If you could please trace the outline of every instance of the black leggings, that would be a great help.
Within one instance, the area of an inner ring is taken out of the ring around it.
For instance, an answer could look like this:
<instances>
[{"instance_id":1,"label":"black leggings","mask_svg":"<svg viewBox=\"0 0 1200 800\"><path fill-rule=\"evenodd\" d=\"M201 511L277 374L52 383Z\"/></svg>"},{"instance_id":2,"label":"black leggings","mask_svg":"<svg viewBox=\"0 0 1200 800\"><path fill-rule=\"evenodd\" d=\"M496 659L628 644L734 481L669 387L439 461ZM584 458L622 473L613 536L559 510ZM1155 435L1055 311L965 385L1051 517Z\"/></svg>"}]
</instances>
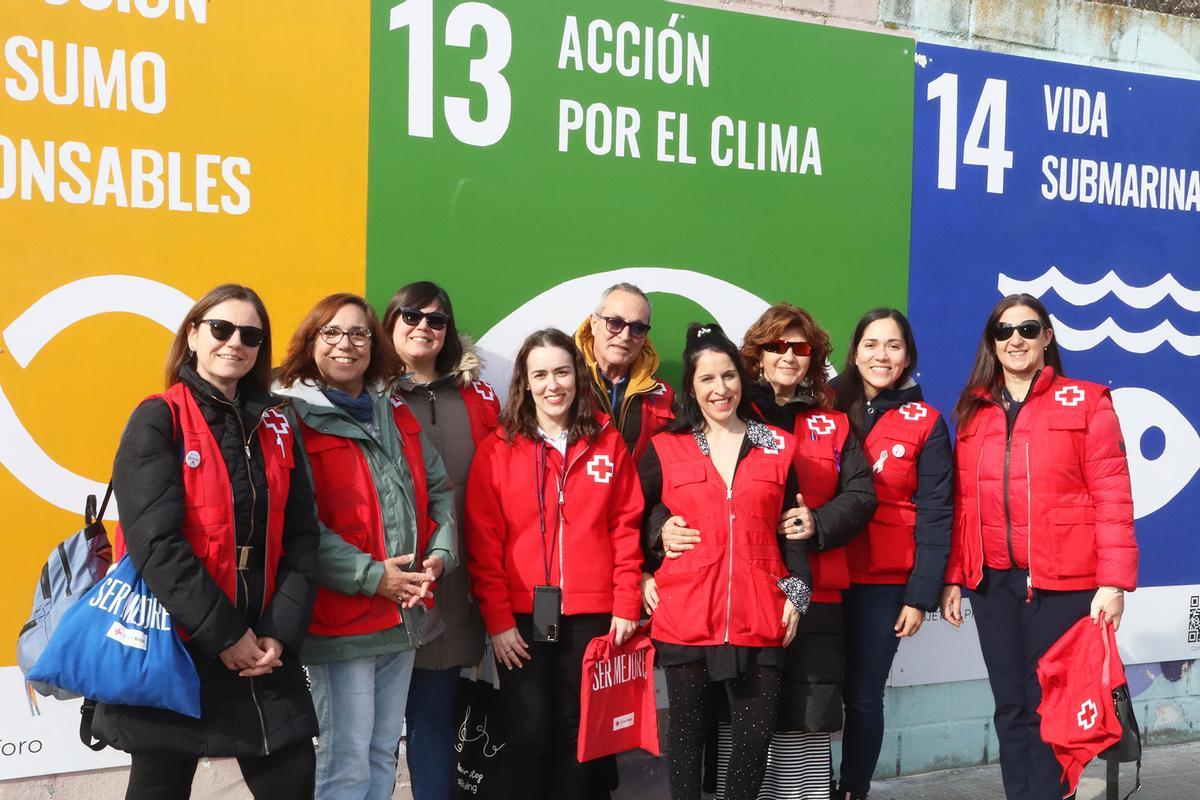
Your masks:
<instances>
[{"instance_id":1,"label":"black leggings","mask_svg":"<svg viewBox=\"0 0 1200 800\"><path fill-rule=\"evenodd\" d=\"M238 764L248 787L255 798L277 800L310 800L314 793L315 757L311 741L296 744L263 757L238 757ZM144 752L133 754L126 800L185 800L190 797L193 777L199 761L198 757L166 752Z\"/></svg>"},{"instance_id":2,"label":"black leggings","mask_svg":"<svg viewBox=\"0 0 1200 800\"><path fill-rule=\"evenodd\" d=\"M775 726L781 697L781 672L776 668L758 666L744 676L722 682L722 687L728 698L731 715L732 745L725 787L725 800L756 800L765 773L768 751ZM706 687L709 683L705 663L697 662L665 668L669 700L669 737L668 741L669 779L672 800L698 800L701 796L701 764L706 732L705 720L713 714Z\"/></svg>"}]
</instances>

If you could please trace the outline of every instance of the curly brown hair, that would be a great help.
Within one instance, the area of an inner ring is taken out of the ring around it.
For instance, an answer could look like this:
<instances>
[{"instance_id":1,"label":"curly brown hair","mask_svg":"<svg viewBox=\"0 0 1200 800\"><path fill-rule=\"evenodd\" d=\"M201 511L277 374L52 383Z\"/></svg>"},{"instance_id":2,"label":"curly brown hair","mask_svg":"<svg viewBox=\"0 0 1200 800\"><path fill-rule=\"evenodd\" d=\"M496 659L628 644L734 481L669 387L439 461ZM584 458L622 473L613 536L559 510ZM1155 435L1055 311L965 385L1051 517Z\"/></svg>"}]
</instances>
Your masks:
<instances>
[{"instance_id":1,"label":"curly brown hair","mask_svg":"<svg viewBox=\"0 0 1200 800\"><path fill-rule=\"evenodd\" d=\"M570 337L555 327L532 332L525 340L515 358L507 401L498 421L507 442L512 443L519 434L536 441L538 425L534 401L528 389L527 366L530 353L537 347L550 347L562 349L571 355L576 383L574 399L568 417L567 431L569 444L581 438L592 440L599 435L601 429L596 417L594 393L590 385L591 378L585 363Z\"/></svg>"},{"instance_id":2,"label":"curly brown hair","mask_svg":"<svg viewBox=\"0 0 1200 800\"><path fill-rule=\"evenodd\" d=\"M797 327L811 347L810 364L805 377L814 397L821 408L833 408L833 393L828 385L827 360L831 350L831 339L807 311L789 303L779 303L766 310L746 331L740 353L749 372L758 379L762 380L762 347L765 343L781 338L789 328Z\"/></svg>"}]
</instances>

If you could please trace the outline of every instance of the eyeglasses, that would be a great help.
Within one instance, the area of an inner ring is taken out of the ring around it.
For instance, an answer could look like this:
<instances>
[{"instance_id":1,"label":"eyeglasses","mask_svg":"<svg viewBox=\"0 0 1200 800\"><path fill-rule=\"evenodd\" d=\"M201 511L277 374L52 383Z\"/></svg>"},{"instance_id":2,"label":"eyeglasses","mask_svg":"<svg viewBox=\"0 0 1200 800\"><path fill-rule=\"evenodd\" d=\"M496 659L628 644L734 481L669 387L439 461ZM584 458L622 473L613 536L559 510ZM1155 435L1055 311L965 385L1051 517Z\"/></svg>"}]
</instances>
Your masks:
<instances>
[{"instance_id":1,"label":"eyeglasses","mask_svg":"<svg viewBox=\"0 0 1200 800\"><path fill-rule=\"evenodd\" d=\"M336 346L344 337L348 337L351 344L356 347L361 347L366 345L371 341L372 335L371 331L365 328L358 327L348 330L344 330L339 327L331 325L326 325L319 328L320 337L327 345Z\"/></svg>"},{"instance_id":2,"label":"eyeglasses","mask_svg":"<svg viewBox=\"0 0 1200 800\"><path fill-rule=\"evenodd\" d=\"M201 319L194 324L198 327L202 323L209 325L211 335L217 340L224 342L230 340L235 331L239 333L241 342L246 347L255 348L260 346L264 340L266 334L262 328L253 326L239 325L220 319Z\"/></svg>"},{"instance_id":3,"label":"eyeglasses","mask_svg":"<svg viewBox=\"0 0 1200 800\"><path fill-rule=\"evenodd\" d=\"M1036 339L1041 333L1044 327L1040 321L1034 320L1027 320L1015 326L1009 323L996 323L991 334L996 341L1006 341L1011 338L1015 330L1023 339L1030 340Z\"/></svg>"},{"instance_id":4,"label":"eyeglasses","mask_svg":"<svg viewBox=\"0 0 1200 800\"><path fill-rule=\"evenodd\" d=\"M793 354L797 356L810 356L812 348L810 342L798 341L788 341L781 339L778 339L766 342L761 345L764 351L775 354L782 354L790 349Z\"/></svg>"},{"instance_id":5,"label":"eyeglasses","mask_svg":"<svg viewBox=\"0 0 1200 800\"><path fill-rule=\"evenodd\" d=\"M638 339L644 338L648 333L651 328L650 324L637 321L627 321L620 317L612 316L595 315L600 319L604 320L608 332L613 335L618 335L628 326L630 334L633 338Z\"/></svg>"},{"instance_id":6,"label":"eyeglasses","mask_svg":"<svg viewBox=\"0 0 1200 800\"><path fill-rule=\"evenodd\" d=\"M442 330L446 328L450 320L450 316L442 311L426 312L410 307L401 307L400 312L400 317L405 324L414 327L418 326L424 318L431 330Z\"/></svg>"}]
</instances>

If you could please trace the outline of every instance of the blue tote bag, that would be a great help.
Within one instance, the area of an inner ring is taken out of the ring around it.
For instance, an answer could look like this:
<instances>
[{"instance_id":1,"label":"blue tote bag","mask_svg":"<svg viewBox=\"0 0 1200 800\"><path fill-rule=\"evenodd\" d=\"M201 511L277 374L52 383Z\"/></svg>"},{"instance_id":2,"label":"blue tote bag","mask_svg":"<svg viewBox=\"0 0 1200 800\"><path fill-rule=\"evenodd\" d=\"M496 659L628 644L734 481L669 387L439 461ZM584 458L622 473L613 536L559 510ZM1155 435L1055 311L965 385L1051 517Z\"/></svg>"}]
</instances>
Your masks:
<instances>
[{"instance_id":1,"label":"blue tote bag","mask_svg":"<svg viewBox=\"0 0 1200 800\"><path fill-rule=\"evenodd\" d=\"M195 665L176 632L170 614L162 607L126 555L103 579L65 613L42 654L28 674L28 680L43 682L104 703L152 707L174 711L195 718L200 718L200 685Z\"/></svg>"}]
</instances>

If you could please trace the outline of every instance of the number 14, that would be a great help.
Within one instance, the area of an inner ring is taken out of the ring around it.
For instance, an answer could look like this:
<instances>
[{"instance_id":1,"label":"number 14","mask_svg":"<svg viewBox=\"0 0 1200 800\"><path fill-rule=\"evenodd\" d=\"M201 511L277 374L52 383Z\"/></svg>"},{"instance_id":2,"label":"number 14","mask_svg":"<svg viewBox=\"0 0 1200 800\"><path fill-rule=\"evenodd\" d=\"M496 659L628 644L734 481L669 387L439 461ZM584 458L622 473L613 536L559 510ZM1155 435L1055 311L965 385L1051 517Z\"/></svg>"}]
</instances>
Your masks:
<instances>
[{"instance_id":1,"label":"number 14","mask_svg":"<svg viewBox=\"0 0 1200 800\"><path fill-rule=\"evenodd\" d=\"M1003 194L1004 171L1013 167L1013 151L1005 149L1007 81L990 77L985 83L963 144L962 164L987 167L986 189L988 193ZM958 95L958 76L953 73L945 73L928 84L927 100L940 100L938 135L938 189L953 190L957 189ZM985 124L988 128L987 146L980 145Z\"/></svg>"}]
</instances>

